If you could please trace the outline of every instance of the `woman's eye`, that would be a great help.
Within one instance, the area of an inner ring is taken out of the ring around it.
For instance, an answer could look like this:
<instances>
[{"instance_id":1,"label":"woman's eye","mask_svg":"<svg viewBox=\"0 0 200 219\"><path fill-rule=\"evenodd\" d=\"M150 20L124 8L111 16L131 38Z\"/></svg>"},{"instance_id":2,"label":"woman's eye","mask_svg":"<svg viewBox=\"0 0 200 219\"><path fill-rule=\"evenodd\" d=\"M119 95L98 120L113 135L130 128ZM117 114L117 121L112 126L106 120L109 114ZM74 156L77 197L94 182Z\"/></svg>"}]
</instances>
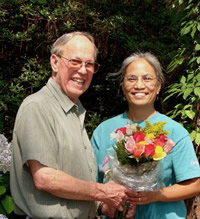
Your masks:
<instances>
[{"instance_id":1,"label":"woman's eye","mask_svg":"<svg viewBox=\"0 0 200 219\"><path fill-rule=\"evenodd\" d=\"M127 79L130 81L137 81L137 78L135 77L131 77Z\"/></svg>"},{"instance_id":2,"label":"woman's eye","mask_svg":"<svg viewBox=\"0 0 200 219\"><path fill-rule=\"evenodd\" d=\"M153 79L151 77L147 76L142 79L145 81L151 81Z\"/></svg>"}]
</instances>

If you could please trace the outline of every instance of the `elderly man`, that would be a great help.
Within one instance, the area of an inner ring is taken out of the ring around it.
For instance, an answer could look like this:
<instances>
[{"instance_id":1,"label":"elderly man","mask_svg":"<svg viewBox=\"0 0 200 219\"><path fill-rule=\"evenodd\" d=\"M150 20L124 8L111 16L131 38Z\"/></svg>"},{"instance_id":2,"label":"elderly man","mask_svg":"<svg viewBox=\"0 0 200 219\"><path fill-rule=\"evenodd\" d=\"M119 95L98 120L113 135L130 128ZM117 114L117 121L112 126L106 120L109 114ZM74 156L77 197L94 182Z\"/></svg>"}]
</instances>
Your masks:
<instances>
[{"instance_id":1,"label":"elderly man","mask_svg":"<svg viewBox=\"0 0 200 219\"><path fill-rule=\"evenodd\" d=\"M18 112L16 119L13 136L13 157L11 171L11 190L15 205L15 213L22 218L28 217L33 218L63 218L72 219L76 218L83 219L95 217L99 205L98 213L102 212L112 218L116 209L122 210L122 204L126 201L134 197L135 193L122 186L111 181L105 184L96 183L96 164L93 151L84 126L85 111L78 98L89 88L93 75L98 69L99 65L95 62L97 54L97 49L94 43L93 37L89 34L84 32L72 32L62 36L52 45L50 61L52 70L52 76L44 87L36 93L31 95L24 100ZM129 215L133 215L135 209L131 209Z\"/></svg>"}]
</instances>

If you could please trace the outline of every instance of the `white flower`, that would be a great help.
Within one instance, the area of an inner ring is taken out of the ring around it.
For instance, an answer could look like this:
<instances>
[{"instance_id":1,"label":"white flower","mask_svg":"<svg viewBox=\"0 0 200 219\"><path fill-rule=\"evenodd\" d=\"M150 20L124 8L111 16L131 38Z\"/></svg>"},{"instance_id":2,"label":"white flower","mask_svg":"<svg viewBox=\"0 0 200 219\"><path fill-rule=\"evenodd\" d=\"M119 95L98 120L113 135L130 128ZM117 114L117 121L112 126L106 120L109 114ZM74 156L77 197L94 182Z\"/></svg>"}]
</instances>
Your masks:
<instances>
[{"instance_id":1,"label":"white flower","mask_svg":"<svg viewBox=\"0 0 200 219\"><path fill-rule=\"evenodd\" d=\"M4 215L0 214L0 219L6 219L8 218Z\"/></svg>"},{"instance_id":2,"label":"white flower","mask_svg":"<svg viewBox=\"0 0 200 219\"><path fill-rule=\"evenodd\" d=\"M128 135L132 135L133 129L133 125L129 124L128 124L124 127L126 127L126 134Z\"/></svg>"},{"instance_id":3,"label":"white flower","mask_svg":"<svg viewBox=\"0 0 200 219\"><path fill-rule=\"evenodd\" d=\"M119 142L123 140L125 136L124 135L121 131L116 132L118 133L112 132L110 135L111 140L114 139L116 139L117 142Z\"/></svg>"},{"instance_id":4,"label":"white flower","mask_svg":"<svg viewBox=\"0 0 200 219\"><path fill-rule=\"evenodd\" d=\"M11 144L9 143L8 142L7 138L2 134L0 134L0 172L6 173L4 172L10 171L11 161L12 152L11 149Z\"/></svg>"}]
</instances>

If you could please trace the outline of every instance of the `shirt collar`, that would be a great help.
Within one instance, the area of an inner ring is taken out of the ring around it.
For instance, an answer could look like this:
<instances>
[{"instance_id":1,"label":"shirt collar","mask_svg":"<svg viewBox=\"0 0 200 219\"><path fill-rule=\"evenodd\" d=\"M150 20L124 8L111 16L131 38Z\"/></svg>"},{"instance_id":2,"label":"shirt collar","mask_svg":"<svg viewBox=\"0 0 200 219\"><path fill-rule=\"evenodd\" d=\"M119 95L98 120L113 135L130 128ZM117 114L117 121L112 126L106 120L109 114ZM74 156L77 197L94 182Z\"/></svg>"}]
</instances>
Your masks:
<instances>
[{"instance_id":1,"label":"shirt collar","mask_svg":"<svg viewBox=\"0 0 200 219\"><path fill-rule=\"evenodd\" d=\"M56 82L54 79L50 78L49 79L47 85L47 87L55 98L56 98L62 108L66 113L72 109L74 107L76 110L78 116L82 116L80 115L85 114L85 110L80 101L79 99L76 104L72 101L70 99L64 92L61 88Z\"/></svg>"}]
</instances>

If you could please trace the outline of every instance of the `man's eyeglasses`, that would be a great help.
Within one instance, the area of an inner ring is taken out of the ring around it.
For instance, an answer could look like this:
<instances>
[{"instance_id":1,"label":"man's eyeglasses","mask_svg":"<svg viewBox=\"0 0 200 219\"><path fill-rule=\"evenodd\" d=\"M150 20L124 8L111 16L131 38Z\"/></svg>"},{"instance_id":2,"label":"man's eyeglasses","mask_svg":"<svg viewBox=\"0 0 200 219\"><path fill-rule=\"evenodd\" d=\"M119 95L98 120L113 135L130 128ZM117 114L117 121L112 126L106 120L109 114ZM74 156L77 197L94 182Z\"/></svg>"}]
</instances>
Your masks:
<instances>
[{"instance_id":1,"label":"man's eyeglasses","mask_svg":"<svg viewBox=\"0 0 200 219\"><path fill-rule=\"evenodd\" d=\"M154 81L154 80L158 78L147 75L143 75L141 78L142 83L147 86L151 86L155 84ZM134 75L131 75L125 78L125 80L129 83L133 85L134 85L138 82L139 78L138 77Z\"/></svg>"},{"instance_id":2,"label":"man's eyeglasses","mask_svg":"<svg viewBox=\"0 0 200 219\"><path fill-rule=\"evenodd\" d=\"M99 69L100 65L98 63L94 62L86 62L76 59L69 59L60 55L56 55L59 57L64 59L68 61L69 65L70 68L79 69L84 65L86 69L87 70L91 72L96 73Z\"/></svg>"}]
</instances>

